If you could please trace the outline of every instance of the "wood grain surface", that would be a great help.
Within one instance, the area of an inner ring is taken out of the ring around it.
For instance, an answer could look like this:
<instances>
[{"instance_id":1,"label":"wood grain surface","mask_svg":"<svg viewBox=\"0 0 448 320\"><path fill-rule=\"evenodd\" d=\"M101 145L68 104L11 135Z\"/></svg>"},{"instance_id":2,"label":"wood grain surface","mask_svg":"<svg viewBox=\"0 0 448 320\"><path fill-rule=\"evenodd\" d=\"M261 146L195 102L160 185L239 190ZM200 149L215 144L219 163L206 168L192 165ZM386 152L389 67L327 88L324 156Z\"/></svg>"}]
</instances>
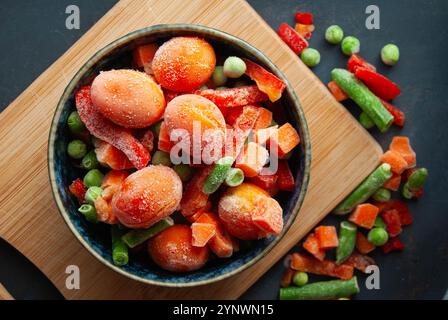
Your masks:
<instances>
[{"instance_id":1,"label":"wood grain surface","mask_svg":"<svg viewBox=\"0 0 448 320\"><path fill-rule=\"evenodd\" d=\"M212 1L208 0L185 1L181 0L122 0L116 5L71 48L24 91L0 116L0 236L19 250L46 274L67 299L236 299L293 246L360 182L378 165L382 149L342 106L334 100L325 87L317 78L281 41L274 32L247 3L241 0ZM242 38L261 50L282 70L295 89L304 109L310 130L312 147L312 167L309 188L303 207L296 221L282 241L262 260L244 272L225 280L202 287L178 289L149 286L128 279L110 270L97 261L78 243L61 218L52 199L47 171L47 141L51 119L58 101L66 85L82 64L98 50L119 37L137 29L160 23L189 23L210 26ZM69 264L80 266L81 278L81 289L69 290L65 288L66 268Z\"/></svg>"}]
</instances>

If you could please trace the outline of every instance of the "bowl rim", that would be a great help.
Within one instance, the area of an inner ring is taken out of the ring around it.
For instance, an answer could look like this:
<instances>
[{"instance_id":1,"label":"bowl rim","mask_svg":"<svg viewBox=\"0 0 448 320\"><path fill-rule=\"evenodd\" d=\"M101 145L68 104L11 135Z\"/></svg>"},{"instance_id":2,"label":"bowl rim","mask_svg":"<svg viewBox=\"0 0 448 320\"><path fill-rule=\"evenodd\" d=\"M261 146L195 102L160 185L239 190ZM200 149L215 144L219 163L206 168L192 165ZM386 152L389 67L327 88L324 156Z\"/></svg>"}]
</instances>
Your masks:
<instances>
[{"instance_id":1,"label":"bowl rim","mask_svg":"<svg viewBox=\"0 0 448 320\"><path fill-rule=\"evenodd\" d=\"M292 86L287 79L275 64L261 51L244 40L223 31L206 26L190 24L158 24L133 31L113 41L99 50L83 64L66 86L54 112L49 132L47 153L48 171L52 193L60 214L72 233L87 251L103 264L107 266L112 270L130 279L152 285L167 287L193 287L213 283L233 276L254 265L263 258L282 240L297 217L307 192L311 165L311 147L309 130L304 112ZM75 89L85 72L102 59L112 50L129 42L154 33L163 32L177 32L184 32L201 33L204 38L211 37L216 37L225 42L231 42L239 47L245 52L255 57L265 65L286 83L286 89L292 101L298 116L302 134L301 138L304 150L304 160L303 174L300 193L291 210L291 214L281 233L251 260L226 273L204 280L184 282L168 282L149 279L135 275L111 263L94 250L81 235L74 225L63 202L56 179L54 158L55 154L55 140L59 119L71 92Z\"/></svg>"}]
</instances>

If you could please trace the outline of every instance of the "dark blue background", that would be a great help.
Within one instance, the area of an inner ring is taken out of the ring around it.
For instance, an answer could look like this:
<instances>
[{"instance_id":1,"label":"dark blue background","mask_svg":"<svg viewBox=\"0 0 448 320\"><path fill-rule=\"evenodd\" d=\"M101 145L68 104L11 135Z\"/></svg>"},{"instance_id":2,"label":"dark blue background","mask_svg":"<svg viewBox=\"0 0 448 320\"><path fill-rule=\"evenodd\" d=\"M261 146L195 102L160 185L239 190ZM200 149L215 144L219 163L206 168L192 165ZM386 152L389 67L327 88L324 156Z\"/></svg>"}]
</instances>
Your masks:
<instances>
[{"instance_id":1,"label":"dark blue background","mask_svg":"<svg viewBox=\"0 0 448 320\"><path fill-rule=\"evenodd\" d=\"M403 92L394 102L406 113L407 123L403 131L395 128L382 135L373 130L373 134L386 149L393 135L401 134L409 136L418 155L418 165L429 168L430 176L423 199L410 205L415 218L414 224L406 229L401 237L407 246L404 252L385 256L378 252L373 255L381 269L381 290L362 290L357 299L439 299L444 296L448 282L448 248L447 215L448 199L445 195L448 177L446 166L448 151L447 139L448 71L448 29L445 24L448 17L448 2L443 0L421 1L413 0L376 1L344 0L311 0L305 1L283 0L250 0L251 6L276 30L282 21L294 24L294 13L297 9L314 12L316 29L309 44L321 52L323 62L313 70L324 83L329 82L329 71L335 67L343 67L347 62L337 46L328 45L323 38L325 28L332 24L339 24L348 35L354 35L361 40L361 55L379 67L379 72L384 73L399 84ZM111 0L92 1L88 0L39 0L2 0L0 8L0 109L1 111L97 21L117 1ZM63 298L48 280L28 261L0 239L0 280L16 298L25 299ZM241 298L276 299L281 275L284 269L280 261ZM383 45L390 42L396 43L401 48L401 59L398 65L392 68L382 65L379 59L379 52ZM81 30L67 30L65 26L65 7L71 4L79 5L81 13ZM381 14L381 29L369 31L365 27L365 7L370 4L379 5ZM341 220L331 216L323 220L325 224L337 223ZM348 103L348 107L356 117L360 113L356 106Z\"/></svg>"}]
</instances>

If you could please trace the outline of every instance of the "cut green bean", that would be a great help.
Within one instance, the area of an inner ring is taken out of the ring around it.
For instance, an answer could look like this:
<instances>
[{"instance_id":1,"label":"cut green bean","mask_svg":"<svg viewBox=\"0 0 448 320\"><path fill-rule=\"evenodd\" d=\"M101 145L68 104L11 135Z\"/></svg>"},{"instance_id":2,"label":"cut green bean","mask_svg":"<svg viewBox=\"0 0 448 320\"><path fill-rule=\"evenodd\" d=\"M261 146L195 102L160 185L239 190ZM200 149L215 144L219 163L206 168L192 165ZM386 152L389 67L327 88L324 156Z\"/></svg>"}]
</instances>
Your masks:
<instances>
[{"instance_id":1,"label":"cut green bean","mask_svg":"<svg viewBox=\"0 0 448 320\"><path fill-rule=\"evenodd\" d=\"M405 184L403 185L402 192L403 197L407 199L411 199L414 197L414 193L422 188L423 188L428 176L428 172L426 168L420 168L416 170L409 176L409 177Z\"/></svg>"},{"instance_id":2,"label":"cut green bean","mask_svg":"<svg viewBox=\"0 0 448 320\"><path fill-rule=\"evenodd\" d=\"M362 112L359 117L358 120L363 127L368 130L374 127L375 125L375 124L365 112Z\"/></svg>"},{"instance_id":3,"label":"cut green bean","mask_svg":"<svg viewBox=\"0 0 448 320\"><path fill-rule=\"evenodd\" d=\"M383 188L379 188L372 196L372 197L375 201L382 202L386 202L390 200L391 198L391 194L390 190Z\"/></svg>"},{"instance_id":4,"label":"cut green bean","mask_svg":"<svg viewBox=\"0 0 448 320\"><path fill-rule=\"evenodd\" d=\"M86 154L83 158L81 162L81 165L84 169L89 170L95 169L99 167L99 163L97 159L96 154L94 150L92 150Z\"/></svg>"},{"instance_id":5,"label":"cut green bean","mask_svg":"<svg viewBox=\"0 0 448 320\"><path fill-rule=\"evenodd\" d=\"M374 227L376 227L386 229L386 225L384 221L381 216L377 216L375 221L374 223Z\"/></svg>"},{"instance_id":6,"label":"cut green bean","mask_svg":"<svg viewBox=\"0 0 448 320\"><path fill-rule=\"evenodd\" d=\"M167 217L147 229L135 229L124 234L121 238L128 247L133 248L143 243L150 238L153 237L170 226L174 225L174 221L171 217Z\"/></svg>"},{"instance_id":7,"label":"cut green bean","mask_svg":"<svg viewBox=\"0 0 448 320\"><path fill-rule=\"evenodd\" d=\"M83 204L78 210L86 219L86 220L90 222L95 223L97 222L96 211L95 207L93 205L89 204Z\"/></svg>"},{"instance_id":8,"label":"cut green bean","mask_svg":"<svg viewBox=\"0 0 448 320\"><path fill-rule=\"evenodd\" d=\"M370 118L375 124L381 132L386 132L391 125L394 119L390 112L385 108L379 98L370 91L363 83L356 79L354 75L348 71L343 69L333 69L331 73L332 78L351 99L355 101L358 105Z\"/></svg>"},{"instance_id":9,"label":"cut green bean","mask_svg":"<svg viewBox=\"0 0 448 320\"><path fill-rule=\"evenodd\" d=\"M95 186L93 186L87 189L85 196L85 201L90 204L93 205L94 205L95 200L101 195L103 190L99 187Z\"/></svg>"},{"instance_id":10,"label":"cut green bean","mask_svg":"<svg viewBox=\"0 0 448 320\"><path fill-rule=\"evenodd\" d=\"M230 168L225 179L225 184L230 187L235 187L243 183L244 179L244 173L241 169L237 168Z\"/></svg>"},{"instance_id":11,"label":"cut green bean","mask_svg":"<svg viewBox=\"0 0 448 320\"><path fill-rule=\"evenodd\" d=\"M340 222L339 237L339 242L338 246L336 250L336 264L340 264L350 257L355 247L356 237L357 226L352 223L347 221Z\"/></svg>"},{"instance_id":12,"label":"cut green bean","mask_svg":"<svg viewBox=\"0 0 448 320\"><path fill-rule=\"evenodd\" d=\"M352 211L357 205L362 203L366 201L375 192L389 179L392 177L391 168L389 164L383 163L367 177L351 194L347 197L334 209L334 213L338 215L344 215Z\"/></svg>"},{"instance_id":13,"label":"cut green bean","mask_svg":"<svg viewBox=\"0 0 448 320\"><path fill-rule=\"evenodd\" d=\"M204 184L202 191L207 194L211 194L215 192L221 185L225 180L230 169L234 161L233 157L224 157L217 161L213 169L209 174Z\"/></svg>"},{"instance_id":14,"label":"cut green bean","mask_svg":"<svg viewBox=\"0 0 448 320\"><path fill-rule=\"evenodd\" d=\"M127 264L129 260L129 257L128 248L124 242L122 241L121 237L123 233L123 230L121 230L116 226L112 226L111 230L112 246L112 258L114 265L119 266L123 266Z\"/></svg>"},{"instance_id":15,"label":"cut green bean","mask_svg":"<svg viewBox=\"0 0 448 320\"><path fill-rule=\"evenodd\" d=\"M331 300L340 298L344 298L359 293L359 288L356 277L349 280L336 280L317 282L306 285L302 287L296 287L280 288L280 300Z\"/></svg>"}]
</instances>

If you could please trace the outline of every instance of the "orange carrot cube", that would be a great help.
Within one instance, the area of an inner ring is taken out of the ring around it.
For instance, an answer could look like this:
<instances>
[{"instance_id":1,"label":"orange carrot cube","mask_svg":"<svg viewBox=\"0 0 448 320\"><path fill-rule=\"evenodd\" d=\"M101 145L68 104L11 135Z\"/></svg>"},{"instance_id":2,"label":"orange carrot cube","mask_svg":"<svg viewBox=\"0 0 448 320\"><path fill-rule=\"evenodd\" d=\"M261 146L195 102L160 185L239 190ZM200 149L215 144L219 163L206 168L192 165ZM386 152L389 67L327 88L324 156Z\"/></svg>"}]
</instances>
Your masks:
<instances>
[{"instance_id":1,"label":"orange carrot cube","mask_svg":"<svg viewBox=\"0 0 448 320\"><path fill-rule=\"evenodd\" d=\"M265 108L261 107L259 107L259 115L257 119L253 128L255 130L262 129L266 128L270 126L272 122L273 116L272 112Z\"/></svg>"},{"instance_id":2,"label":"orange carrot cube","mask_svg":"<svg viewBox=\"0 0 448 320\"><path fill-rule=\"evenodd\" d=\"M254 142L249 142L244 148L242 152L238 156L235 163L235 167L241 169L244 173L246 177L255 177L261 170L266 163L269 157L268 151L262 146Z\"/></svg>"},{"instance_id":3,"label":"orange carrot cube","mask_svg":"<svg viewBox=\"0 0 448 320\"><path fill-rule=\"evenodd\" d=\"M334 97L338 102L340 102L348 99L348 97L344 91L339 87L335 81L330 81L327 85L327 86Z\"/></svg>"},{"instance_id":4,"label":"orange carrot cube","mask_svg":"<svg viewBox=\"0 0 448 320\"><path fill-rule=\"evenodd\" d=\"M205 212L197 219L196 223L213 224L215 227L215 233L213 237L208 241L208 245L211 251L217 256L223 258L229 257L233 254L234 250L234 241L230 235L226 232L221 222L216 214L209 212Z\"/></svg>"},{"instance_id":5,"label":"orange carrot cube","mask_svg":"<svg viewBox=\"0 0 448 320\"><path fill-rule=\"evenodd\" d=\"M317 238L319 243L319 247L322 249L328 249L337 247L339 243L336 228L333 226L320 226L315 229L315 233L316 237Z\"/></svg>"},{"instance_id":6,"label":"orange carrot cube","mask_svg":"<svg viewBox=\"0 0 448 320\"><path fill-rule=\"evenodd\" d=\"M192 245L195 247L204 247L215 234L216 232L216 228L215 224L194 222L191 226L192 232Z\"/></svg>"},{"instance_id":7,"label":"orange carrot cube","mask_svg":"<svg viewBox=\"0 0 448 320\"><path fill-rule=\"evenodd\" d=\"M397 136L393 138L391 143L389 147L390 150L398 153L406 160L408 167L406 168L410 168L416 165L416 154L410 145L410 142L408 137L402 136Z\"/></svg>"},{"instance_id":8,"label":"orange carrot cube","mask_svg":"<svg viewBox=\"0 0 448 320\"><path fill-rule=\"evenodd\" d=\"M133 52L133 60L136 66L140 68L150 67L150 65L158 48L158 44L146 44L148 45L143 45L136 48Z\"/></svg>"},{"instance_id":9,"label":"orange carrot cube","mask_svg":"<svg viewBox=\"0 0 448 320\"><path fill-rule=\"evenodd\" d=\"M303 244L303 248L309 252L311 254L317 259L321 261L323 261L326 253L325 250L321 249L319 245L319 242L314 233L311 233L304 242Z\"/></svg>"},{"instance_id":10,"label":"orange carrot cube","mask_svg":"<svg viewBox=\"0 0 448 320\"><path fill-rule=\"evenodd\" d=\"M295 128L289 123L285 123L287 124L282 125L278 130L271 135L268 142L269 144L270 151L277 155L280 159L284 156L295 147L300 143L300 138Z\"/></svg>"},{"instance_id":11,"label":"orange carrot cube","mask_svg":"<svg viewBox=\"0 0 448 320\"><path fill-rule=\"evenodd\" d=\"M208 199L209 195L204 193L202 190L205 182L209 174L213 168L213 166L209 166L198 170L193 176L185 188L182 199L181 198L180 209L181 213L186 217L191 216L200 211L202 211L206 208L209 203Z\"/></svg>"},{"instance_id":12,"label":"orange carrot cube","mask_svg":"<svg viewBox=\"0 0 448 320\"><path fill-rule=\"evenodd\" d=\"M367 229L371 229L373 226L375 222L375 220L379 212L379 208L378 207L368 203L364 203L366 204L361 204L357 206L354 212L350 215L349 220L359 226Z\"/></svg>"},{"instance_id":13,"label":"orange carrot cube","mask_svg":"<svg viewBox=\"0 0 448 320\"><path fill-rule=\"evenodd\" d=\"M356 237L356 241L355 245L358 251L362 254L367 254L374 250L376 247L368 241L367 237L365 237L362 233L358 232L357 231Z\"/></svg>"},{"instance_id":14,"label":"orange carrot cube","mask_svg":"<svg viewBox=\"0 0 448 320\"><path fill-rule=\"evenodd\" d=\"M391 171L397 174L400 174L404 172L404 170L408 168L408 164L401 154L395 151L390 150L383 154L383 155L380 160L384 163L388 163L391 167Z\"/></svg>"}]
</instances>

